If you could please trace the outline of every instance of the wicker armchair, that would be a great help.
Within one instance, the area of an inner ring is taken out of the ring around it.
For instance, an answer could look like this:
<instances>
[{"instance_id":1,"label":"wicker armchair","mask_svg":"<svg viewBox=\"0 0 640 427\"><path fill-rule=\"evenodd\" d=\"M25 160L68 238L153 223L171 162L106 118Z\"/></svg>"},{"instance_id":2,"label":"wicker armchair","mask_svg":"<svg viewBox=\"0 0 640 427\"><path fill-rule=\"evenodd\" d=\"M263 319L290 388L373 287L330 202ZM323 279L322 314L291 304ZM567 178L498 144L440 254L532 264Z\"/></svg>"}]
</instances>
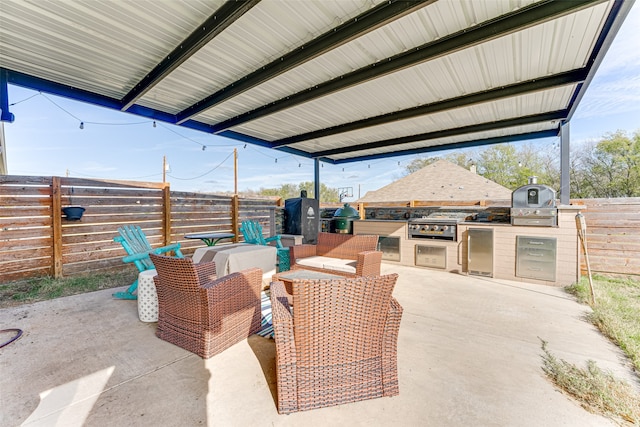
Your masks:
<instances>
[{"instance_id":1,"label":"wicker armchair","mask_svg":"<svg viewBox=\"0 0 640 427\"><path fill-rule=\"evenodd\" d=\"M150 254L158 274L154 279L158 297L158 321L156 335L160 338L194 353L203 358L209 358L257 332L261 324L261 303L260 294L262 283L262 272L258 267L216 278L214 262L198 264L187 258L183 259Z\"/></svg>"},{"instance_id":2,"label":"wicker armchair","mask_svg":"<svg viewBox=\"0 0 640 427\"><path fill-rule=\"evenodd\" d=\"M293 299L295 306L291 314L284 284L278 280L271 285L272 312L276 346L277 403L279 413L283 414L341 404L378 397L398 395L399 391L397 372L397 339L403 307L391 296L398 275L392 274L383 276L351 278L335 280L305 280L295 281Z\"/></svg>"}]
</instances>

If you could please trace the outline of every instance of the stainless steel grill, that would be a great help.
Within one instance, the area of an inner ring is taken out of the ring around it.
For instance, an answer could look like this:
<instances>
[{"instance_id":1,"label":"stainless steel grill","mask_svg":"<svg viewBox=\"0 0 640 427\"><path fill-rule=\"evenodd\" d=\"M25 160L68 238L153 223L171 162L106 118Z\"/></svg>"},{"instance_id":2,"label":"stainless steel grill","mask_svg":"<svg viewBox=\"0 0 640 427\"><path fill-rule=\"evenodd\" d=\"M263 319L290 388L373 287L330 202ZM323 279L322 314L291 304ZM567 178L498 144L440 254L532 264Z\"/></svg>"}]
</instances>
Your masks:
<instances>
[{"instance_id":1,"label":"stainless steel grill","mask_svg":"<svg viewBox=\"0 0 640 427\"><path fill-rule=\"evenodd\" d=\"M459 212L435 212L423 218L413 218L408 221L408 230L409 238L416 239L439 239L457 241L457 224L467 219L470 215L469 213Z\"/></svg>"},{"instance_id":2,"label":"stainless steel grill","mask_svg":"<svg viewBox=\"0 0 640 427\"><path fill-rule=\"evenodd\" d=\"M556 191L547 186L538 184L535 177L529 178L529 184L518 188L512 193L511 222L512 225L528 226L545 226L550 227L557 226Z\"/></svg>"}]
</instances>

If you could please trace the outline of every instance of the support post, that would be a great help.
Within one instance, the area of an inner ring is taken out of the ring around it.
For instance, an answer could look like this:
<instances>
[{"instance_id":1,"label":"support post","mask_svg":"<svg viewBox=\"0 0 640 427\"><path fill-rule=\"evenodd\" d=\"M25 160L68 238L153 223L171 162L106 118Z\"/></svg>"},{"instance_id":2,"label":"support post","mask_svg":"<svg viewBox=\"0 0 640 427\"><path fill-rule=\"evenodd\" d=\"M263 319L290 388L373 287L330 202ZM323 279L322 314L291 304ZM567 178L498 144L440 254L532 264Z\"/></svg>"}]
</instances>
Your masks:
<instances>
[{"instance_id":1,"label":"support post","mask_svg":"<svg viewBox=\"0 0 640 427\"><path fill-rule=\"evenodd\" d=\"M231 201L231 210L232 230L231 232L235 234L234 240L233 238L234 243L238 243L239 239L238 232L239 234L239 223L238 219L239 215L239 199L237 194L233 194Z\"/></svg>"},{"instance_id":2,"label":"support post","mask_svg":"<svg viewBox=\"0 0 640 427\"><path fill-rule=\"evenodd\" d=\"M319 159L315 157L314 162L314 193L315 197L319 202L320 200L320 168Z\"/></svg>"},{"instance_id":3,"label":"support post","mask_svg":"<svg viewBox=\"0 0 640 427\"><path fill-rule=\"evenodd\" d=\"M12 123L16 117L9 111L8 88L8 70L1 69L0 72L0 121Z\"/></svg>"},{"instance_id":4,"label":"support post","mask_svg":"<svg viewBox=\"0 0 640 427\"><path fill-rule=\"evenodd\" d=\"M170 188L170 184L166 183L165 184L162 189L163 207L163 246L167 246L172 243L171 214Z\"/></svg>"},{"instance_id":5,"label":"support post","mask_svg":"<svg viewBox=\"0 0 640 427\"><path fill-rule=\"evenodd\" d=\"M238 149L234 148L234 195L238 196L238 157L237 150Z\"/></svg>"},{"instance_id":6,"label":"support post","mask_svg":"<svg viewBox=\"0 0 640 427\"><path fill-rule=\"evenodd\" d=\"M560 180L560 205L570 205L570 130L569 121L563 121L560 127L560 169L561 173Z\"/></svg>"},{"instance_id":7,"label":"support post","mask_svg":"<svg viewBox=\"0 0 640 427\"><path fill-rule=\"evenodd\" d=\"M232 230L231 232L235 234L233 241L234 243L238 243L239 239L238 232L239 234L239 207L238 184L238 159L237 150L238 149L234 148L234 193L231 202L231 214Z\"/></svg>"},{"instance_id":8,"label":"support post","mask_svg":"<svg viewBox=\"0 0 640 427\"><path fill-rule=\"evenodd\" d=\"M54 176L52 177L51 192L51 209L52 231L52 270L54 279L63 277L62 242L62 227L61 188L61 182L60 177Z\"/></svg>"}]
</instances>

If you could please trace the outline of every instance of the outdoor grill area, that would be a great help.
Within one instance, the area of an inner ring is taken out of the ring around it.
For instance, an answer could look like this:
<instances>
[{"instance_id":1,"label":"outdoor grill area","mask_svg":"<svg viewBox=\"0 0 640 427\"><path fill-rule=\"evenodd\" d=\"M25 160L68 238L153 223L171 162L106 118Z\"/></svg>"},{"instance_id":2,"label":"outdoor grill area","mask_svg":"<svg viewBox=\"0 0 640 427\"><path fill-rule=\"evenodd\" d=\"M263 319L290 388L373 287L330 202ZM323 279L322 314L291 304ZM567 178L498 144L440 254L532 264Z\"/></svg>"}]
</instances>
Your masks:
<instances>
[{"instance_id":1,"label":"outdoor grill area","mask_svg":"<svg viewBox=\"0 0 640 427\"><path fill-rule=\"evenodd\" d=\"M583 206L556 206L555 199L543 199L545 193L555 195L548 187L535 184L514 190L515 207L505 204L501 206L443 206L404 208L374 207L365 210L365 220L354 222L354 234L379 234L384 260L401 264L444 271L557 286L567 286L579 279L579 245L575 216ZM532 200L530 207L526 200L518 206L518 194L524 191L525 196L534 187L540 194L540 199ZM486 258L479 270L472 263L481 257ZM522 213L514 223L514 211ZM485 248L483 253L476 252L478 248ZM525 237L531 244L523 244Z\"/></svg>"}]
</instances>

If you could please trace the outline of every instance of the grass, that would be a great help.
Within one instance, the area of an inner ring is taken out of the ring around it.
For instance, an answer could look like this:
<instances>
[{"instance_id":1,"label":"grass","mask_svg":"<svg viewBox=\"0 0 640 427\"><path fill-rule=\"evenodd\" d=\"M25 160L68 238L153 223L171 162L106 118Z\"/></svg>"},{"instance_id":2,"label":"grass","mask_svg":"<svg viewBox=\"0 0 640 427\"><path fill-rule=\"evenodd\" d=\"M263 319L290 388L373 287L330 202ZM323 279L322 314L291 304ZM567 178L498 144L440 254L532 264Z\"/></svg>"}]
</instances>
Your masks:
<instances>
[{"instance_id":1,"label":"grass","mask_svg":"<svg viewBox=\"0 0 640 427\"><path fill-rule=\"evenodd\" d=\"M546 342L542 340L543 358L543 370L547 375L561 390L577 399L585 409L607 416L623 424L640 425L640 395L627 383L617 379L611 373L602 371L593 360L587 361L587 365L584 369L560 359L560 361L546 349ZM606 336L619 346L632 362L637 374L640 370L640 282L629 278L613 278L596 275L593 279L595 303L591 304L591 295L588 279L584 278L578 283L566 288L568 292L576 296L579 302L592 305L592 312L586 317Z\"/></svg>"},{"instance_id":2,"label":"grass","mask_svg":"<svg viewBox=\"0 0 640 427\"><path fill-rule=\"evenodd\" d=\"M640 281L629 278L612 278L601 276L594 276L595 303L592 307L593 312L588 315L588 319L606 336L622 349L632 362L637 372L640 372ZM580 302L586 303L590 301L588 281L584 277L580 282L566 289L576 296Z\"/></svg>"},{"instance_id":3,"label":"grass","mask_svg":"<svg viewBox=\"0 0 640 427\"><path fill-rule=\"evenodd\" d=\"M0 285L0 308L4 308L24 304L47 300L60 297L73 295L105 289L127 286L137 279L138 271L129 269L126 271L65 278L40 277L5 283Z\"/></svg>"},{"instance_id":4,"label":"grass","mask_svg":"<svg viewBox=\"0 0 640 427\"><path fill-rule=\"evenodd\" d=\"M617 379L610 373L602 371L593 360L588 360L586 369L582 369L563 360L559 360L548 351L545 341L542 341L543 356L543 370L562 390L579 400L585 409L605 415L617 421L640 425L640 397L629 384Z\"/></svg>"}]
</instances>

